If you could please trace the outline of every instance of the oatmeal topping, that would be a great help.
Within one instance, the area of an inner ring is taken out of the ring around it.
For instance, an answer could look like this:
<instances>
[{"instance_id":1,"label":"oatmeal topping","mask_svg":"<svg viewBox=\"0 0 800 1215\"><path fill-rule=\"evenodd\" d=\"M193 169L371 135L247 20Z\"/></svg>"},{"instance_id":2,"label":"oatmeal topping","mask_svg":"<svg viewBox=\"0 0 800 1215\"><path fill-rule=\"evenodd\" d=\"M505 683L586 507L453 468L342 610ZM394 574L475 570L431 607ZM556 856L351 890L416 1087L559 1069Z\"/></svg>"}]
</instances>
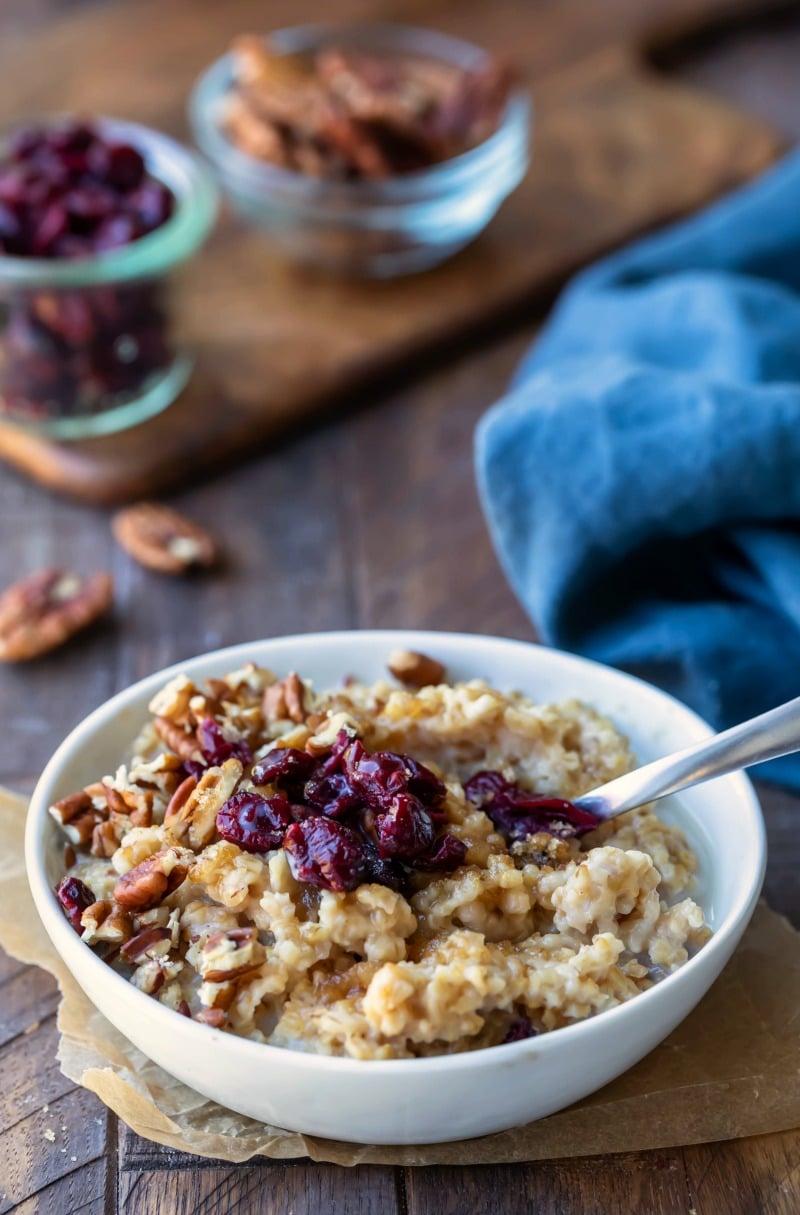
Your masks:
<instances>
[{"instance_id":1,"label":"oatmeal topping","mask_svg":"<svg viewBox=\"0 0 800 1215\"><path fill-rule=\"evenodd\" d=\"M199 684L179 675L150 702L152 718L117 771L55 802L50 811L72 850L56 895L76 932L136 987L177 1013L218 1029L285 1048L371 1059L409 1058L497 1045L552 1031L630 1000L684 964L709 937L702 909L690 896L696 861L681 832L644 807L602 824L572 803L581 793L628 770L635 763L625 740L608 720L580 701L538 706L518 693L502 693L480 680L447 685L437 660L417 656L439 668L421 682L359 684L319 692L296 672L281 678L253 666Z\"/></svg>"}]
</instances>

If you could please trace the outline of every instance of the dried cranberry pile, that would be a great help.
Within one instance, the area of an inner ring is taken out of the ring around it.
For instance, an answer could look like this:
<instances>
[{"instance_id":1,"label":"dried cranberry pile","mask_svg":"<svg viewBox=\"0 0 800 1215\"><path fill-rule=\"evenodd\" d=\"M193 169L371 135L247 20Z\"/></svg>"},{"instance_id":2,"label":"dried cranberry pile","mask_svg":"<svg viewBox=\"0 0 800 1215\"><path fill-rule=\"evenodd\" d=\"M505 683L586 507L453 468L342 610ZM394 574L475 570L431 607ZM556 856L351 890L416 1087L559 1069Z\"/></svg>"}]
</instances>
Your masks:
<instances>
[{"instance_id":1,"label":"dried cranberry pile","mask_svg":"<svg viewBox=\"0 0 800 1215\"><path fill-rule=\"evenodd\" d=\"M166 312L160 283L137 282L126 285L18 291L8 300L4 326L0 405L10 413L33 418L91 413L109 407L109 399L135 395L150 376L169 365L172 357L165 338ZM10 140L0 167L0 256L62 260L86 259L128 245L163 225L173 213L174 197L168 188L148 174L141 154L133 146L108 139L89 123L71 122L54 127L23 129Z\"/></svg>"},{"instance_id":2,"label":"dried cranberry pile","mask_svg":"<svg viewBox=\"0 0 800 1215\"><path fill-rule=\"evenodd\" d=\"M453 870L465 861L466 845L454 836L441 830L445 785L427 768L410 757L389 752L367 752L361 742L342 731L329 755L319 759L294 748L277 748L252 769L253 783L274 786L280 791L268 797L256 792L235 794L217 814L217 833L246 851L259 853L283 846L296 879L320 888L347 892L368 881L402 889L410 871Z\"/></svg>"},{"instance_id":3,"label":"dried cranberry pile","mask_svg":"<svg viewBox=\"0 0 800 1215\"><path fill-rule=\"evenodd\" d=\"M597 827L602 820L564 799L534 794L507 780L498 771L484 770L473 775L464 785L466 797L487 814L501 834L511 841L520 840L531 834L545 833L564 839L583 834Z\"/></svg>"}]
</instances>

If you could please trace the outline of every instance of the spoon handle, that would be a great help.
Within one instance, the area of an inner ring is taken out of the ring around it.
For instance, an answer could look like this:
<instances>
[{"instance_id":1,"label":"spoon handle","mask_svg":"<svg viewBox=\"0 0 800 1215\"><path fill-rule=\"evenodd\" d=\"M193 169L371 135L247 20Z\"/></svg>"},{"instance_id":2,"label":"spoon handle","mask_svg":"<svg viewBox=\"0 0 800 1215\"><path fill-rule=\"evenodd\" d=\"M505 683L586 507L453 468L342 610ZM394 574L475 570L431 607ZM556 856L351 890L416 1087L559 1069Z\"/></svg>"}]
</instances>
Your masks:
<instances>
[{"instance_id":1,"label":"spoon handle","mask_svg":"<svg viewBox=\"0 0 800 1215\"><path fill-rule=\"evenodd\" d=\"M710 739L646 765L595 789L576 800L575 804L606 820L623 812L712 778L764 761L800 750L800 696L776 708L714 736Z\"/></svg>"}]
</instances>

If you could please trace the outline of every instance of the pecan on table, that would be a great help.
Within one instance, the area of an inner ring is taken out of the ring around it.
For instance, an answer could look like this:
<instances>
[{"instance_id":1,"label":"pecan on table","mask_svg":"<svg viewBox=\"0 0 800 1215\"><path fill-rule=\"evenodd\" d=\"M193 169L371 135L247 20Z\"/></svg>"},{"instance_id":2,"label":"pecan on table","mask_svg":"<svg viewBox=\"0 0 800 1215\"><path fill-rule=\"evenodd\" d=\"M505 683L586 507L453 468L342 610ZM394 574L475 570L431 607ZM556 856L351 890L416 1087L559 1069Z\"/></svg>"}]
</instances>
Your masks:
<instances>
[{"instance_id":1,"label":"pecan on table","mask_svg":"<svg viewBox=\"0 0 800 1215\"><path fill-rule=\"evenodd\" d=\"M70 571L60 568L46 568L12 585L0 597L0 661L14 662L33 659L57 647L104 615L111 608L113 597L113 582L109 573L99 572L85 579Z\"/></svg>"},{"instance_id":2,"label":"pecan on table","mask_svg":"<svg viewBox=\"0 0 800 1215\"><path fill-rule=\"evenodd\" d=\"M207 531L176 511L157 503L141 502L117 512L112 522L112 530L117 541L125 551L143 566L159 572L176 575L181 574L194 567L208 567L214 564L218 556L216 542Z\"/></svg>"}]
</instances>

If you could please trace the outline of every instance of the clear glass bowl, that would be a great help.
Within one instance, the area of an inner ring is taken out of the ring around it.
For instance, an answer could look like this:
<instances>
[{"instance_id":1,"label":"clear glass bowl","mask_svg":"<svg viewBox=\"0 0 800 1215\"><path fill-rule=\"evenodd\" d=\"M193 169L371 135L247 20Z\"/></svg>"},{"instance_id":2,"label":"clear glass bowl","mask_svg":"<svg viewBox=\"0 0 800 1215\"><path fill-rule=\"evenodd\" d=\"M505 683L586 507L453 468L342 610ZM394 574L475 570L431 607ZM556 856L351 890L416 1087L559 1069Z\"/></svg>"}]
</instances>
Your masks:
<instances>
[{"instance_id":1,"label":"clear glass bowl","mask_svg":"<svg viewBox=\"0 0 800 1215\"><path fill-rule=\"evenodd\" d=\"M225 98L233 80L232 56L228 53L213 63L197 80L190 99L189 115L196 141L214 165L235 207L245 218L264 228L277 248L290 259L318 268L358 276L387 277L424 270L445 260L478 236L523 177L528 167L531 114L530 97L522 90L514 90L497 131L477 147L431 168L377 181L337 182L321 180L260 161L237 149L221 130L220 122ZM270 33L269 42L279 53L311 53L333 43L372 52L412 54L475 70L490 60L488 53L464 41L426 29L388 24L362 25L304 25Z\"/></svg>"},{"instance_id":2,"label":"clear glass bowl","mask_svg":"<svg viewBox=\"0 0 800 1215\"><path fill-rule=\"evenodd\" d=\"M76 260L43 259L0 255L0 419L60 439L76 439L114 432L138 423L168 407L186 384L194 358L175 335L171 287L172 271L196 252L213 225L217 209L217 190L211 174L197 155L165 135L133 123L97 117L93 122L103 134L136 147L144 157L148 172L169 187L176 201L172 218L151 233L119 249Z\"/></svg>"}]
</instances>

